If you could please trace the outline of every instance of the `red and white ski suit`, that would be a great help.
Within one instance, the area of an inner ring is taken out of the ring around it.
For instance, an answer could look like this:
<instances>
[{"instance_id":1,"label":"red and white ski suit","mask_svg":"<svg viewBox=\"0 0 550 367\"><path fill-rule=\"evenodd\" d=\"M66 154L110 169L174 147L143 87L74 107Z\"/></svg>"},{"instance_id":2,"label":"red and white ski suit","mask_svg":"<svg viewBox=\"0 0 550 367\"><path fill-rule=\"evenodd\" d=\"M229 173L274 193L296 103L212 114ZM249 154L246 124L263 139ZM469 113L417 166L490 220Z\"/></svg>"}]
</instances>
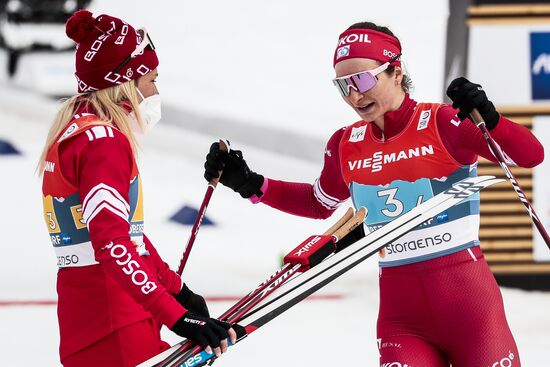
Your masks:
<instances>
[{"instance_id":1,"label":"red and white ski suit","mask_svg":"<svg viewBox=\"0 0 550 367\"><path fill-rule=\"evenodd\" d=\"M174 296L182 287L181 279L159 256L155 248L143 233L143 203L139 173L130 144L126 136L114 127L103 123L89 111L81 108L64 129L47 153L43 182L44 216L57 257L58 272L57 283L60 336L60 359L65 366L133 366L169 347L160 340L159 331L160 323L171 327L187 310L177 302Z\"/></svg>"},{"instance_id":2,"label":"red and white ski suit","mask_svg":"<svg viewBox=\"0 0 550 367\"><path fill-rule=\"evenodd\" d=\"M506 321L500 291L479 247L479 200L477 196L444 212L388 246L381 252L380 303L377 332L381 366L420 366L487 367L503 360L511 366L520 366L517 348ZM374 123L361 121L335 132L327 143L322 172L314 184L285 182L266 178L262 187L263 196L251 199L289 213L312 218L328 218L340 204L351 196L356 207L365 206L370 210L364 226L371 231L397 217L460 179L476 174L476 163L479 155L496 163L480 130L468 120L460 122L452 106L435 104L418 104L406 95L401 108L385 114L383 133ZM509 158L518 166L534 167L544 159L543 147L528 129L501 116L500 121L490 133Z\"/></svg>"}]
</instances>

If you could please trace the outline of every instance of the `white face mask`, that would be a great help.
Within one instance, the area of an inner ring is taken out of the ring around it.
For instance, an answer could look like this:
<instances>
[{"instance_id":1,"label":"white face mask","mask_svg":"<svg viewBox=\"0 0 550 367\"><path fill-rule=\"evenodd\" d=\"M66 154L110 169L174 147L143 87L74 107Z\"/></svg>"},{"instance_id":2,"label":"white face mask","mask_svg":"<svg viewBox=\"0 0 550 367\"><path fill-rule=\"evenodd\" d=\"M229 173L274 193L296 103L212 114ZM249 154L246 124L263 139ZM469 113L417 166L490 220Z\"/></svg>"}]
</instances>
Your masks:
<instances>
[{"instance_id":1,"label":"white face mask","mask_svg":"<svg viewBox=\"0 0 550 367\"><path fill-rule=\"evenodd\" d=\"M144 126L143 125L143 130L138 132L146 133L152 129L161 119L161 99L159 94L155 94L146 98L142 94L139 89L136 88L138 94L142 97L142 101L140 102L139 107ZM132 112L131 119L135 121L135 116ZM137 121L135 124L137 128ZM140 130L133 128L136 130Z\"/></svg>"}]
</instances>

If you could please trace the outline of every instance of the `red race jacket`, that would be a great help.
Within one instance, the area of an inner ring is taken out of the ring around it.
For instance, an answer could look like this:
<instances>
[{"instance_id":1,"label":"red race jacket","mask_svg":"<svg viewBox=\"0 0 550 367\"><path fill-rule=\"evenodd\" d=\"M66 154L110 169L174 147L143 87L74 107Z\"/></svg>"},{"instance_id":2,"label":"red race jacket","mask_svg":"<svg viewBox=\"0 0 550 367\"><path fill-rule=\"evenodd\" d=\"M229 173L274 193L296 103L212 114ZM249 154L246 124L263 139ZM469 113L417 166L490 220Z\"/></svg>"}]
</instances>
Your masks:
<instances>
[{"instance_id":1,"label":"red race jacket","mask_svg":"<svg viewBox=\"0 0 550 367\"><path fill-rule=\"evenodd\" d=\"M181 289L182 283L180 278L159 256L155 248L143 233L144 220L141 186L138 170L130 144L126 136L114 127L101 122L95 115L80 110L62 132L47 154L43 180L44 217L57 258L58 272L57 285L61 359L86 347L117 329L141 320L152 318L170 327L187 311L172 296Z\"/></svg>"}]
</instances>

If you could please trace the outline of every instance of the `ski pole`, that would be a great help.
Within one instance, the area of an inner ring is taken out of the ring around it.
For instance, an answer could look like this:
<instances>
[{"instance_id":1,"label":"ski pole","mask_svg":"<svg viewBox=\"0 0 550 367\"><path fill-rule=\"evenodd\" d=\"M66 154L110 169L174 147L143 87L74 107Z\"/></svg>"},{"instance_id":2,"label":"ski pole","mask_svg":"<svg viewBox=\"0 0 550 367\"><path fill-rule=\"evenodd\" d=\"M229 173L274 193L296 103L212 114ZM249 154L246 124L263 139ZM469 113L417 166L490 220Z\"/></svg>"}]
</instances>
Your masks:
<instances>
[{"instance_id":1,"label":"ski pole","mask_svg":"<svg viewBox=\"0 0 550 367\"><path fill-rule=\"evenodd\" d=\"M289 269L290 265L286 264L271 276L252 292L243 298L220 316L219 320L232 324L236 323L240 317L252 309L256 305L277 289L294 275L302 265L298 264ZM188 339L175 351L173 356L169 356L163 361L155 365L155 367L165 367L180 366L190 356L201 353L202 348L198 346L192 341Z\"/></svg>"},{"instance_id":2,"label":"ski pole","mask_svg":"<svg viewBox=\"0 0 550 367\"><path fill-rule=\"evenodd\" d=\"M490 149L498 161L504 172L522 203L530 216L535 226L544 240L550 250L550 238L545 228L544 227L530 202L506 162L502 151L498 145L491 136L481 115L475 107L471 113L471 117L474 122L481 131L487 141Z\"/></svg>"},{"instance_id":3,"label":"ski pole","mask_svg":"<svg viewBox=\"0 0 550 367\"><path fill-rule=\"evenodd\" d=\"M387 245L439 213L457 204L467 197L490 185L504 181L491 176L478 176L463 180L455 184L450 188L414 208L408 212L377 230L368 234L363 238L340 252L322 262L317 266L299 276L295 277L284 284L274 296L267 297L263 302L239 320L240 325L243 325L247 336L280 314L369 257ZM214 355L207 355L204 351L200 352L200 347L180 353L177 349L163 361L171 361L166 364L155 364L154 367L171 367L180 366L185 360L185 367L197 367L201 366L210 359L215 359Z\"/></svg>"},{"instance_id":4,"label":"ski pole","mask_svg":"<svg viewBox=\"0 0 550 367\"><path fill-rule=\"evenodd\" d=\"M334 244L358 226L362 224L366 216L366 208L361 208L354 216L353 209L349 208L342 218L332 226L321 236L311 236L293 250L285 257L286 263L258 287L238 302L218 318L231 324L238 323L243 315L247 313L290 279L297 273L301 271L306 271L319 263L336 250ZM169 367L179 365L189 357L201 352L201 348L197 346L189 340L176 351L174 359L169 357L157 367Z\"/></svg>"},{"instance_id":5,"label":"ski pole","mask_svg":"<svg viewBox=\"0 0 550 367\"><path fill-rule=\"evenodd\" d=\"M207 189L199 210L198 214L196 218L193 226L186 246L177 271L178 275L182 275L185 266L188 259L200 226L210 200L213 193L221 176L222 172L220 170L217 178L213 178L208 184ZM222 139L219 140L220 150L227 152L231 151L229 141Z\"/></svg>"}]
</instances>

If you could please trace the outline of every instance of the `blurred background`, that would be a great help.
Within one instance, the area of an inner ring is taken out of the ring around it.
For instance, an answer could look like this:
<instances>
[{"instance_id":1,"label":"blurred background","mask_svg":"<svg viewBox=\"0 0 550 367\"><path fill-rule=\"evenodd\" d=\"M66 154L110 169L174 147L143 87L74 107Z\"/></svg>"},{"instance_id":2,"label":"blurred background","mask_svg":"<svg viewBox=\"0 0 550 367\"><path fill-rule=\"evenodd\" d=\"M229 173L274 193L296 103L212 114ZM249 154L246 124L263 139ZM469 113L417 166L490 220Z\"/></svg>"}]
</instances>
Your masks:
<instances>
[{"instance_id":1,"label":"blurred background","mask_svg":"<svg viewBox=\"0 0 550 367\"><path fill-rule=\"evenodd\" d=\"M88 8L96 15L106 13L119 17L138 27L145 26L154 41L160 59L158 84L163 101L163 120L141 143L140 163L145 189L146 231L165 260L176 269L206 188L202 166L211 142L223 136L244 153L250 168L271 178L312 183L320 173L326 140L337 129L358 120L332 85L332 56L338 35L352 23L368 20L389 27L403 43L403 62L415 85L412 97L418 101L443 102L446 85L459 74L481 84L500 112L533 130L546 147L550 146L550 1L395 0L390 3L347 0L332 2L282 0L265 2L246 0L225 1L63 0L0 0L0 227L2 235L0 265L0 366L58 366L58 334L56 314L56 262L42 217L41 182L34 169L60 98L76 93L74 74L74 46L64 33L64 21L78 8ZM309 364L321 366L352 363L375 367L378 359L375 331L378 302L376 261L373 257L287 312L227 353L217 364L231 366L256 363L266 366ZM248 202L224 187L216 189L183 277L193 290L207 298L214 316L222 312L279 266L281 256L309 236L327 229L351 203L343 205L331 219L320 221L294 217ZM508 318L525 366L547 365L550 345L550 292L550 253L508 182L482 192L481 246L502 289ZM549 160L535 169L512 169L547 229L550 225ZM480 159L480 174L503 176L499 167ZM164 337L173 344L179 339L165 330Z\"/></svg>"}]
</instances>

